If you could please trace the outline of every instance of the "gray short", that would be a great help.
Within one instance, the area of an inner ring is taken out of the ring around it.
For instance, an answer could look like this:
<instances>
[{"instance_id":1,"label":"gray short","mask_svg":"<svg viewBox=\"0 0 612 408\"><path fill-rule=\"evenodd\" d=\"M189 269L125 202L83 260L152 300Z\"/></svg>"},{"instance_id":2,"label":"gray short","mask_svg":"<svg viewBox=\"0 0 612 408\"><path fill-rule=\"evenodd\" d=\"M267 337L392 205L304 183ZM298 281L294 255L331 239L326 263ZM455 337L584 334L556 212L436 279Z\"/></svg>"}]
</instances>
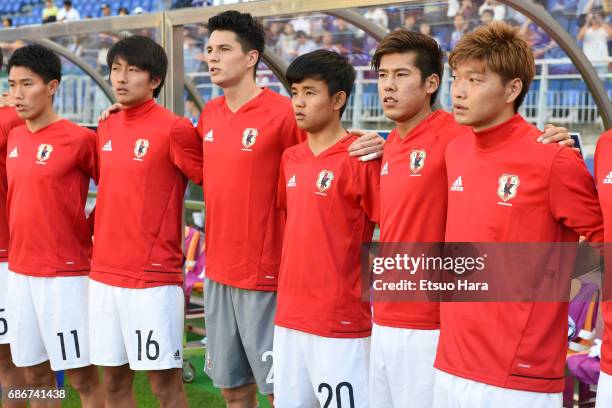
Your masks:
<instances>
[{"instance_id":1,"label":"gray short","mask_svg":"<svg viewBox=\"0 0 612 408\"><path fill-rule=\"evenodd\" d=\"M274 318L276 307L276 293L241 289L218 283L206 278L204 287L205 319L207 342L207 352L204 371L213 381L214 386L220 388L233 388L256 382L261 394L273 394L272 349L274 330Z\"/></svg>"}]
</instances>

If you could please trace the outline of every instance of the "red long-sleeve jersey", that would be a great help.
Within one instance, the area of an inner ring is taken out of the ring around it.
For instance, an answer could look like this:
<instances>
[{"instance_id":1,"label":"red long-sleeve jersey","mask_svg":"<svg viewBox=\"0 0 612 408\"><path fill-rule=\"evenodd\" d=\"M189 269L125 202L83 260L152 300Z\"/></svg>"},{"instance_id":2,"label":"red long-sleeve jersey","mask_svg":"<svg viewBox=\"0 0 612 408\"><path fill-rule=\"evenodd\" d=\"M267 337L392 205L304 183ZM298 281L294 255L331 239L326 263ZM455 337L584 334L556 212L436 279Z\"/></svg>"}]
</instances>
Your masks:
<instances>
[{"instance_id":1,"label":"red long-sleeve jersey","mask_svg":"<svg viewBox=\"0 0 612 408\"><path fill-rule=\"evenodd\" d=\"M446 162L449 186L446 242L578 242L579 233L591 241L603 242L603 223L594 182L580 156L570 149L555 145L544 145L536 142L539 131L517 114L512 119L498 126L470 136L462 136L449 144L446 155ZM439 369L458 376L500 387L539 392L562 392L567 339L568 302L510 303L441 303L441 335L435 366ZM575 253L568 252L560 255L558 266L563 267L575 264Z\"/></svg>"},{"instance_id":2,"label":"red long-sleeve jersey","mask_svg":"<svg viewBox=\"0 0 612 408\"><path fill-rule=\"evenodd\" d=\"M106 284L129 288L142 288L182 283L182 265L183 257L181 249L183 202L188 178L198 184L202 183L202 170L201 141L191 123L159 105L153 100L149 100L141 105L120 111L99 124L98 131L98 152L100 159L100 179L98 191L94 232L94 245L91 278Z\"/></svg>"},{"instance_id":3,"label":"red long-sleeve jersey","mask_svg":"<svg viewBox=\"0 0 612 408\"><path fill-rule=\"evenodd\" d=\"M395 128L391 133L385 145L380 179L381 193L380 243L403 243L397 247L400 251L410 243L437 242L444 242L446 219L447 195L447 180L444 154L448 143L456 137L471 132L469 128L457 124L451 114L440 110L434 112L402 139ZM374 299L374 323L381 325L403 328L420 329L439 329L439 302L413 302L397 300L388 302L378 301L375 292Z\"/></svg>"},{"instance_id":4,"label":"red long-sleeve jersey","mask_svg":"<svg viewBox=\"0 0 612 408\"><path fill-rule=\"evenodd\" d=\"M17 127L10 132L7 145L8 152L6 166L8 185L7 203L10 229L9 268L15 272L38 277L77 276L89 274L92 242L89 226L84 212L90 179L97 179L96 134L67 120L59 120L33 133L25 126Z\"/></svg>"},{"instance_id":5,"label":"red long-sleeve jersey","mask_svg":"<svg viewBox=\"0 0 612 408\"><path fill-rule=\"evenodd\" d=\"M368 301L362 301L362 290L360 256L364 244L371 241L375 223L379 217L379 183L380 161L362 162L348 155L347 150L356 137L349 135L315 157L306 142L288 149L283 155L278 187L278 207L287 209L287 219L279 278L276 324L282 326L326 337L354 338L370 336L371 332L371 309Z\"/></svg>"},{"instance_id":6,"label":"red long-sleeve jersey","mask_svg":"<svg viewBox=\"0 0 612 408\"><path fill-rule=\"evenodd\" d=\"M220 283L244 289L271 291L276 290L285 218L284 212L276 207L277 183L281 158L284 150L304 139L304 134L297 127L290 99L264 88L259 94L234 113L229 109L223 96L212 100L204 108L197 127L203 142L204 168L204 198L206 206L206 274L208 278Z\"/></svg>"},{"instance_id":7,"label":"red long-sleeve jersey","mask_svg":"<svg viewBox=\"0 0 612 408\"><path fill-rule=\"evenodd\" d=\"M611 279L612 281L612 259L608 259L612 256L612 129L601 136L598 142L595 154L595 175L597 183L599 197L604 220L605 248L606 280L608 286L606 290L608 291L612 289ZM608 374L612 375L612 302L607 301L611 293L604 292L608 297L602 304L603 315L605 324L602 348L601 361L601 369Z\"/></svg>"},{"instance_id":8,"label":"red long-sleeve jersey","mask_svg":"<svg viewBox=\"0 0 612 408\"><path fill-rule=\"evenodd\" d=\"M12 129L25 123L18 115L16 111L13 107L0 107L0 262L6 262L8 258L9 238L9 227L8 223L6 202L8 186L6 172L7 143L9 134Z\"/></svg>"}]
</instances>

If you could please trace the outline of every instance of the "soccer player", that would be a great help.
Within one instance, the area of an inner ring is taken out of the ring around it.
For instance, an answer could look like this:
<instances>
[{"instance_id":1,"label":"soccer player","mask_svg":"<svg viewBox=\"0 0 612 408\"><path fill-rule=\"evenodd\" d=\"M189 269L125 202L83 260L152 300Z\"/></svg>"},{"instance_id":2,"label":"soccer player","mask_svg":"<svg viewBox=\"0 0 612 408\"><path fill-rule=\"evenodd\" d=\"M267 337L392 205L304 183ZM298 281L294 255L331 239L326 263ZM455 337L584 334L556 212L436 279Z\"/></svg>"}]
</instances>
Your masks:
<instances>
[{"instance_id":1,"label":"soccer player","mask_svg":"<svg viewBox=\"0 0 612 408\"><path fill-rule=\"evenodd\" d=\"M107 55L111 83L117 99L125 109L100 123L97 131L100 168L100 180L97 198L90 288L91 358L94 363L104 367L104 384L108 407L134 407L135 403L132 384L135 370L147 371L153 392L163 407L187 407L187 401L182 382L182 345L184 318L184 295L182 289L182 260L181 243L183 200L188 178L201 185L202 180L202 144L194 128L186 118L179 117L156 103L154 99L161 91L167 71L167 57L162 47L148 37L132 36L113 44Z\"/></svg>"},{"instance_id":2,"label":"soccer player","mask_svg":"<svg viewBox=\"0 0 612 408\"><path fill-rule=\"evenodd\" d=\"M396 124L388 137L383 154L380 178L381 198L380 240L383 244L383 251L394 250L391 243L399 243L396 251L408 250L410 243L443 242L446 219L446 175L444 161L444 152L448 143L460 134L470 133L469 129L456 123L451 114L441 110L433 110L443 71L443 53L436 41L430 37L419 33L400 30L386 36L376 49L371 65L378 74L379 95L385 115ZM406 299L391 299L388 293L374 292L374 321L370 367L370 398L372 407L430 407L433 400L434 361L439 335L439 304L435 302L417 302Z\"/></svg>"},{"instance_id":3,"label":"soccer player","mask_svg":"<svg viewBox=\"0 0 612 408\"><path fill-rule=\"evenodd\" d=\"M73 387L79 392L84 407L100 407L104 404L102 388L99 383L97 369L90 364L88 310L88 277L92 244L90 228L84 212L90 178L97 180L96 138L94 133L58 116L53 107L53 99L61 79L61 63L59 57L49 50L39 45L28 45L15 51L8 63L10 94L18 114L27 124L11 131L8 137L6 167L8 183L7 203L10 235L7 295L8 322L13 322L10 338L11 352L15 366L25 367L28 387L55 387L55 379L49 368L54 371L65 370Z\"/></svg>"},{"instance_id":4,"label":"soccer player","mask_svg":"<svg viewBox=\"0 0 612 408\"><path fill-rule=\"evenodd\" d=\"M355 79L355 71L346 58L332 51L318 50L298 57L290 64L286 75L291 87L293 106L298 126L308 134L307 141L287 149L282 158L278 187L278 203L287 213L281 264L274 338L275 404L280 407L335 406L368 407L368 372L371 326L371 312L369 302L362 299L360 254L363 244L369 242L379 215L379 195L380 161L362 162L346 154L347 147L357 138L342 128L341 119Z\"/></svg>"},{"instance_id":5,"label":"soccer player","mask_svg":"<svg viewBox=\"0 0 612 408\"><path fill-rule=\"evenodd\" d=\"M463 36L448 59L454 76L451 91L455 118L459 123L473 127L474 134L461 136L451 142L445 152L449 188L446 233L446 242L559 242L578 243L579 234L587 237L587 241L603 242L602 217L593 180L580 156L573 149L534 143L539 131L517 113L535 73L533 54L526 43L508 24L496 22ZM441 303L441 332L435 365L436 370L434 407L561 407L567 340L568 302L463 302ZM557 267L573 265L576 253L567 251L559 255Z\"/></svg>"},{"instance_id":6,"label":"soccer player","mask_svg":"<svg viewBox=\"0 0 612 408\"><path fill-rule=\"evenodd\" d=\"M600 202L604 219L604 233L605 237L604 256L606 268L604 295L602 305L605 326L601 351L601 369L597 391L597 401L596 408L603 408L612 406L612 302L610 302L610 289L612 285L612 259L609 259L612 255L612 130L608 130L599 138L595 154L595 174Z\"/></svg>"},{"instance_id":7,"label":"soccer player","mask_svg":"<svg viewBox=\"0 0 612 408\"><path fill-rule=\"evenodd\" d=\"M206 325L208 342L205 370L222 393L229 407L252 407L256 405L256 387L272 401L273 386L272 363L272 347L277 280L285 218L284 212L276 207L277 182L281 157L284 150L304 139L304 135L297 127L290 99L256 85L255 74L264 49L264 29L250 14L228 11L212 17L208 22L210 37L207 47L207 60L212 83L223 88L224 96L212 100L205 106L198 124L198 132L203 139L204 171L204 199L206 203L206 244L207 256L205 292ZM356 156L381 151L380 137L368 134L361 137L354 147Z\"/></svg>"},{"instance_id":8,"label":"soccer player","mask_svg":"<svg viewBox=\"0 0 612 408\"><path fill-rule=\"evenodd\" d=\"M400 29L390 34L381 41L373 56L372 67L378 74L378 91L385 115L396 124L385 145L380 179L381 193L380 239L385 251L407 251L410 244L443 242L446 222L447 182L444 152L449 142L459 135L472 132L469 128L458 124L448 112L433 109L443 72L443 54L435 40L428 36ZM374 320L370 366L370 407L430 407L433 402L434 362L439 336L439 307L437 303L417 302L407 298L390 298L388 293L374 292ZM546 143L570 139L565 129L548 126L543 138Z\"/></svg>"},{"instance_id":9,"label":"soccer player","mask_svg":"<svg viewBox=\"0 0 612 408\"><path fill-rule=\"evenodd\" d=\"M7 321L6 300L7 295L8 263L9 228L6 213L7 182L6 175L6 149L9 132L13 129L26 123L18 115L14 107L4 105L0 110L0 385L3 391L3 405L9 408L25 407L27 403L15 403L7 401L8 389L23 389L26 383L24 370L16 368L12 361L9 343L9 333L12 323ZM0 49L0 69L2 66L2 53Z\"/></svg>"}]
</instances>

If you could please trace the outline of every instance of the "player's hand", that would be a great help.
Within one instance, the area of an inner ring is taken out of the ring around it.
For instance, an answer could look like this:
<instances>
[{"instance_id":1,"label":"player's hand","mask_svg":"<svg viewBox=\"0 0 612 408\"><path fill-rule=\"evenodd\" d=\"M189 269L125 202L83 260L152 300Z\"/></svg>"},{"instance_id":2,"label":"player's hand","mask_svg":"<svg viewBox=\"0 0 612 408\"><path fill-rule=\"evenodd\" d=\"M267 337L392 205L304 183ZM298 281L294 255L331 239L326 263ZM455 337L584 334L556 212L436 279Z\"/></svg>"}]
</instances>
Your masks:
<instances>
[{"instance_id":1,"label":"player's hand","mask_svg":"<svg viewBox=\"0 0 612 408\"><path fill-rule=\"evenodd\" d=\"M385 140L378 134L376 132L363 130L351 130L350 133L360 137L350 145L348 150L351 157L358 157L362 161L366 161L380 158L382 157Z\"/></svg>"},{"instance_id":2,"label":"player's hand","mask_svg":"<svg viewBox=\"0 0 612 408\"><path fill-rule=\"evenodd\" d=\"M547 124L544 128L544 132L537 140L543 144L556 143L560 145L569 147L573 149L575 142L571 137L568 130L563 127L557 127L551 124ZM575 150L580 150L576 148Z\"/></svg>"},{"instance_id":3,"label":"player's hand","mask_svg":"<svg viewBox=\"0 0 612 408\"><path fill-rule=\"evenodd\" d=\"M112 114L119 112L119 111L123 110L123 105L119 103L115 103L110 107L103 112L102 112L98 118L99 122L107 119Z\"/></svg>"}]
</instances>

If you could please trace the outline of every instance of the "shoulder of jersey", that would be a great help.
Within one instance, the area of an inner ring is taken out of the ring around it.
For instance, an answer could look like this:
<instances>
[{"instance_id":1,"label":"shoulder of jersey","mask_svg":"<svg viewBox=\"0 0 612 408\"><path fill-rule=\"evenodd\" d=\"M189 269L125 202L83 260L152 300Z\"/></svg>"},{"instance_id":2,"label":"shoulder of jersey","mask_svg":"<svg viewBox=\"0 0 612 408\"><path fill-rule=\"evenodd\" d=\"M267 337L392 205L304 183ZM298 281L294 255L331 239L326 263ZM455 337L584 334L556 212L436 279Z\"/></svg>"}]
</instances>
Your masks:
<instances>
[{"instance_id":1,"label":"shoulder of jersey","mask_svg":"<svg viewBox=\"0 0 612 408\"><path fill-rule=\"evenodd\" d=\"M83 126L77 124L68 120L63 122L63 129L60 131L64 132L72 138L78 140L91 139L95 141L96 133L90 129Z\"/></svg>"},{"instance_id":2,"label":"shoulder of jersey","mask_svg":"<svg viewBox=\"0 0 612 408\"><path fill-rule=\"evenodd\" d=\"M607 143L605 144L612 143L612 129L609 129L609 130L603 133L598 140L598 145L600 144Z\"/></svg>"}]
</instances>

